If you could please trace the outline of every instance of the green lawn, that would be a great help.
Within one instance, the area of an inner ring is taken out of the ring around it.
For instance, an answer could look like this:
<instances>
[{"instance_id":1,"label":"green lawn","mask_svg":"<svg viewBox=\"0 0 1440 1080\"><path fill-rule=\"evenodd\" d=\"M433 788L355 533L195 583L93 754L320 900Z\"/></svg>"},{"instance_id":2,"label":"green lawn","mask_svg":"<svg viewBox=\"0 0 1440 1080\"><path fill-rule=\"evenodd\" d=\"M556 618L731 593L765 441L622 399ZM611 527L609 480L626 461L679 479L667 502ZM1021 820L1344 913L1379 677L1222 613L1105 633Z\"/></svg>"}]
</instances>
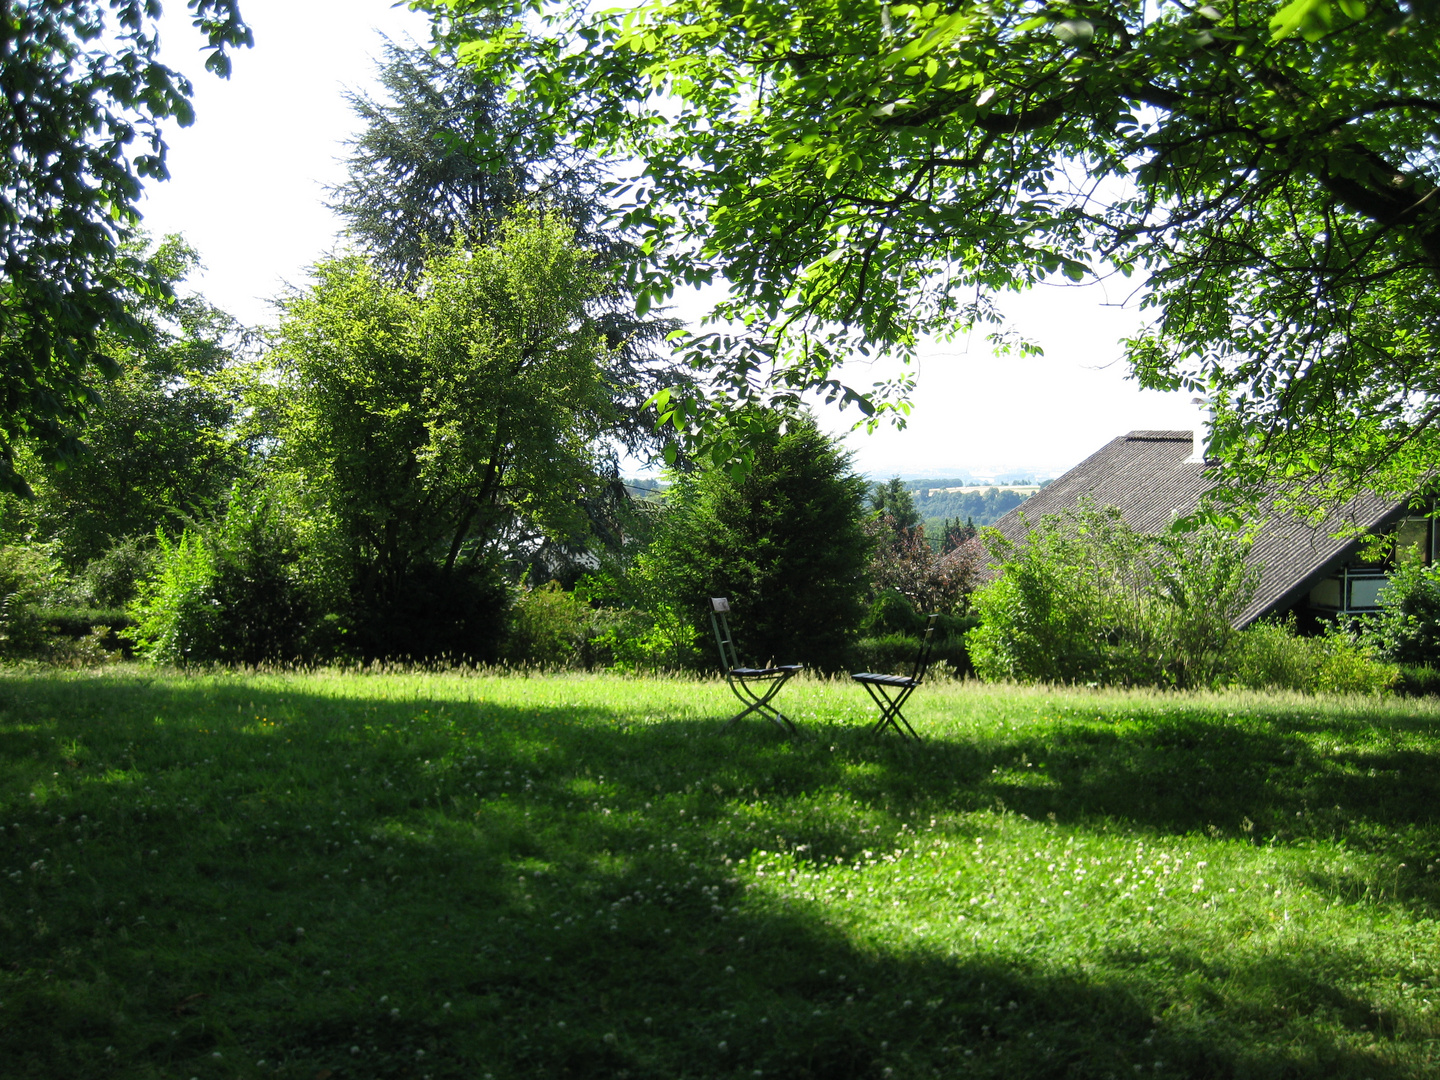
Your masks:
<instances>
[{"instance_id":1,"label":"green lawn","mask_svg":"<svg viewBox=\"0 0 1440 1080\"><path fill-rule=\"evenodd\" d=\"M1427 1077L1440 1075L1440 708L1431 703L1039 691L927 685L907 712L929 740L919 748L866 737L867 699L846 683L792 682L779 699L813 737L793 742L760 721L720 735L732 705L724 685L683 681L403 675L181 676L127 668L94 674L0 673L0 1076L230 1078L493 1077Z\"/></svg>"}]
</instances>

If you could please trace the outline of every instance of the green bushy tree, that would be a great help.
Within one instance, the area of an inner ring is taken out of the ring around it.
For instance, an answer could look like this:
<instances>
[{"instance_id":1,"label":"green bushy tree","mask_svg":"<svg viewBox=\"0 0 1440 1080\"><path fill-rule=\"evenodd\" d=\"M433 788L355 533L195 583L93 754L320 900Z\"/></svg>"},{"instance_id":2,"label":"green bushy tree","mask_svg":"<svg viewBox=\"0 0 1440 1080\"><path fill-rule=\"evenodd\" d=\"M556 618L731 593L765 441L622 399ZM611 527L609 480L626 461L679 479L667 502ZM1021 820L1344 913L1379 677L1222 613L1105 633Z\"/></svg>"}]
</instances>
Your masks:
<instances>
[{"instance_id":1,"label":"green bushy tree","mask_svg":"<svg viewBox=\"0 0 1440 1080\"><path fill-rule=\"evenodd\" d=\"M387 43L378 72L384 98L353 92L347 98L364 127L350 145L347 181L332 190L332 208L347 222L347 233L386 278L411 285L420 280L433 253L458 246L486 246L510 214L540 203L572 228L577 246L588 253L596 270L585 305L590 322L607 340L604 375L615 409L610 435L639 456L657 449L662 441L644 404L657 391L693 387L693 378L664 341L681 324L638 308L628 284L639 251L627 235L601 227L606 208L600 192L603 171L594 156L567 142L536 150L523 133L534 122L526 95L513 95L445 54ZM511 148L497 157L475 152L481 140Z\"/></svg>"},{"instance_id":2,"label":"green bushy tree","mask_svg":"<svg viewBox=\"0 0 1440 1080\"><path fill-rule=\"evenodd\" d=\"M144 339L145 329L133 314L130 298L135 292L163 296L168 286L122 246L138 223L143 182L167 178L164 123L189 124L193 118L191 82L159 61L159 0L26 0L0 8L0 86L5 87L6 107L0 110L0 230L0 488L22 492L27 484L13 466L22 443L40 447L41 460L70 459L80 450L76 435L94 402L94 375L117 373L102 337ZM195 24L212 52L205 66L223 77L230 71L228 50L252 44L235 0L187 0Z\"/></svg>"},{"instance_id":3,"label":"green bushy tree","mask_svg":"<svg viewBox=\"0 0 1440 1080\"><path fill-rule=\"evenodd\" d=\"M325 618L327 604L335 600L333 588L327 597L323 577L306 566L301 540L308 524L298 518L300 507L281 498L276 491L256 486L234 492L222 519L210 526L184 529L176 539L157 529L153 571L128 609L134 624L130 635L141 655L153 662L255 664L334 655L337 643L321 639L327 631L342 629Z\"/></svg>"},{"instance_id":4,"label":"green bushy tree","mask_svg":"<svg viewBox=\"0 0 1440 1080\"><path fill-rule=\"evenodd\" d=\"M326 523L328 549L349 587L354 647L366 656L451 656L493 660L503 633L505 596L496 579L496 562L523 533L570 539L587 533L586 494L603 487L615 464L606 440L616 413L604 374L609 348L585 306L601 287L592 257L575 245L571 229L557 218L527 211L507 220L483 246L435 252L414 288L389 280L358 254L320 264L314 289L286 300L271 370L254 378L250 398L269 443L269 467L303 492L313 518Z\"/></svg>"},{"instance_id":5,"label":"green bushy tree","mask_svg":"<svg viewBox=\"0 0 1440 1080\"><path fill-rule=\"evenodd\" d=\"M647 286L656 297L693 282L726 281L719 312L747 330L735 348L700 340L693 356L727 393L665 410L683 428L705 413L723 428L738 399L790 401L801 387L883 408L887 389L907 393L906 378L861 391L845 387L841 361L879 348L913 359L928 340L998 323L995 299L1038 282L1132 273L1151 326L1127 344L1131 371L1149 387L1205 390L1218 408L1213 448L1243 481L1271 480L1300 493L1361 487L1407 495L1433 472L1440 436L1433 419L1440 402L1440 162L1433 151L1440 73L1436 4L1422 0L1240 0L1222 5L994 0L984 3L809 3L803 7L738 0L655 0L607 7L543 0L417 0L484 75L521 93L537 119L525 136L542 147L574 141L643 164L616 191L628 220L647 228Z\"/></svg>"},{"instance_id":6,"label":"green bushy tree","mask_svg":"<svg viewBox=\"0 0 1440 1080\"><path fill-rule=\"evenodd\" d=\"M249 335L235 320L197 295L179 295L182 284L199 265L199 255L178 236L169 236L153 247L141 236L121 248L166 288L160 293L132 293L124 295L132 328L127 336L103 331L96 340L116 373L109 380L92 372L85 383L92 398L82 443L75 454L59 463L36 463L29 468L35 497L11 508L30 536L58 542L60 557L77 571L128 538L153 536L157 526L172 530L186 519L212 515L245 467L246 453L233 434L237 398L224 382L224 372L237 356Z\"/></svg>"},{"instance_id":7,"label":"green bushy tree","mask_svg":"<svg viewBox=\"0 0 1440 1080\"><path fill-rule=\"evenodd\" d=\"M733 625L742 650L755 661L800 662L824 669L844 667L847 649L864 611L866 561L870 545L863 526L868 485L851 467L849 456L808 417L759 415L753 469L741 479L714 465L676 476L665 497L668 507L657 528L656 538L643 560L644 572L668 594L667 613L688 629L703 664L718 662L710 657L709 597L726 596L731 600Z\"/></svg>"}]
</instances>

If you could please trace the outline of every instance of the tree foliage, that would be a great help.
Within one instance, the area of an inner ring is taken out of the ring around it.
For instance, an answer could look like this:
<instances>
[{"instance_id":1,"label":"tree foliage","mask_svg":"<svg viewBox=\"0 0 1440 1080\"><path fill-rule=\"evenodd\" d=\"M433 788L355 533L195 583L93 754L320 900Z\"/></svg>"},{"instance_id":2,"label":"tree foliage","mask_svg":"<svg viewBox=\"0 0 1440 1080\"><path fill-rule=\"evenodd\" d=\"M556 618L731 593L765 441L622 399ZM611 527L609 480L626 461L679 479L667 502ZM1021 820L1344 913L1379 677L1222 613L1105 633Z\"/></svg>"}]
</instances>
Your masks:
<instances>
[{"instance_id":1,"label":"tree foliage","mask_svg":"<svg viewBox=\"0 0 1440 1080\"><path fill-rule=\"evenodd\" d=\"M608 349L585 309L599 288L591 256L574 246L572 230L558 220L522 214L501 226L486 245L434 254L413 289L387 279L357 254L319 264L315 288L285 301L272 374L255 379L251 395L261 424L271 430L271 466L305 491L317 520L328 528L352 595L378 626L381 611L418 626L426 621L415 597L429 596L433 616L445 598L488 574L488 562L519 527L562 538L585 534L581 496L614 471L604 439L615 412L604 377ZM477 593L476 612L490 603Z\"/></svg>"},{"instance_id":2,"label":"tree foliage","mask_svg":"<svg viewBox=\"0 0 1440 1080\"><path fill-rule=\"evenodd\" d=\"M1379 610L1365 619L1365 633L1386 659L1408 665L1440 668L1440 568L1425 565L1418 559L1405 559L1395 568L1379 598Z\"/></svg>"},{"instance_id":3,"label":"tree foliage","mask_svg":"<svg viewBox=\"0 0 1440 1080\"><path fill-rule=\"evenodd\" d=\"M484 245L507 215L525 206L543 206L547 215L559 215L574 231L578 245L592 255L597 272L586 312L611 347L605 376L617 410L613 434L634 454L654 452L661 440L643 404L663 388L691 388L693 381L663 342L680 324L672 319L635 311L635 299L623 287L638 252L623 232L601 228L601 169L593 156L565 143L537 146L526 134L534 121L525 95L508 101L505 89L449 57L388 42L378 71L384 98L353 92L348 100L365 127L351 144L347 181L331 191L333 208L347 223L349 235L387 277L413 286L431 256L456 245ZM480 153L481 144L498 149L496 153Z\"/></svg>"},{"instance_id":4,"label":"tree foliage","mask_svg":"<svg viewBox=\"0 0 1440 1080\"><path fill-rule=\"evenodd\" d=\"M47 457L72 457L78 448L75 433L94 401L91 368L113 375L117 368L101 341L103 334L144 337L126 301L137 293L163 294L165 288L121 243L140 219L136 208L144 181L166 179L166 149L161 130L166 120L188 125L193 119L190 81L157 61L159 0L12 0L0 6L0 82L6 101L0 112L0 140L7 150L0 160L0 485L18 492L26 485L14 468L14 452L23 439L37 440ZM187 0L210 54L205 66L222 77L229 73L228 49L252 43L235 0Z\"/></svg>"},{"instance_id":5,"label":"tree foliage","mask_svg":"<svg viewBox=\"0 0 1440 1080\"><path fill-rule=\"evenodd\" d=\"M801 8L736 0L658 0L603 10L537 0L430 0L443 34L483 73L512 82L540 120L526 135L545 147L567 139L641 161L634 179L616 187L627 223L646 229L650 263L642 286L659 297L681 284L725 280L730 292L717 311L744 331L696 341L696 355L713 364L721 398L788 401L807 387L871 409L901 406L908 382L858 393L837 368L847 354L881 348L912 357L920 339L996 322L994 295L1045 280L1132 273L1152 327L1127 344L1132 369L1146 386L1204 391L1219 409L1213 446L1242 481L1327 475L1400 493L1435 460L1440 409L1436 279L1440 266L1440 169L1433 148L1440 107L1440 53L1428 7L1394 0L1147 5L1134 0L858 4L848 0L818 0ZM670 400L665 414L680 427L707 419L701 403Z\"/></svg>"},{"instance_id":6,"label":"tree foliage","mask_svg":"<svg viewBox=\"0 0 1440 1080\"><path fill-rule=\"evenodd\" d=\"M913 531L922 525L922 517L916 508L913 496L899 476L894 476L888 482L875 484L870 494L870 506L876 518L884 521L891 532L898 536Z\"/></svg>"},{"instance_id":7,"label":"tree foliage","mask_svg":"<svg viewBox=\"0 0 1440 1080\"><path fill-rule=\"evenodd\" d=\"M384 98L352 90L346 98L364 127L349 145L348 178L331 191L331 207L347 222L347 233L386 274L410 283L419 277L431 252L459 245L481 245L516 206L539 196L571 224L584 247L604 244L594 232L599 171L595 162L571 147L561 146L544 159L526 157L519 137L528 121L523 101L507 102L504 88L484 81L475 71L427 49L386 43L377 76ZM503 158L476 152L477 145L486 141L510 148Z\"/></svg>"},{"instance_id":8,"label":"tree foliage","mask_svg":"<svg viewBox=\"0 0 1440 1080\"><path fill-rule=\"evenodd\" d=\"M669 599L666 613L690 631L683 637L699 644L706 667L715 663L708 617L710 597L725 596L731 600L735 630L742 652L755 662L801 662L827 669L843 667L847 644L863 616L869 541L862 527L869 484L852 470L847 453L808 418L764 416L753 468L742 479L712 464L677 478L665 495L669 506L657 528L656 539L642 559L641 573ZM668 637L678 640L677 628L666 624Z\"/></svg>"},{"instance_id":9,"label":"tree foliage","mask_svg":"<svg viewBox=\"0 0 1440 1080\"><path fill-rule=\"evenodd\" d=\"M102 331L96 344L118 373L108 380L91 370L82 381L93 397L82 447L68 462L32 471L35 497L17 507L33 537L58 540L66 563L78 567L103 554L123 538L152 535L159 526L173 531L184 519L204 517L216 509L244 468L245 453L232 434L237 400L221 376L246 341L246 333L232 318L197 295L177 295L182 282L198 265L198 254L178 237L168 237L151 251L141 237L122 245L122 253L143 268L147 278L163 285L163 294L147 292L124 297L135 331L122 335Z\"/></svg>"},{"instance_id":10,"label":"tree foliage","mask_svg":"<svg viewBox=\"0 0 1440 1080\"><path fill-rule=\"evenodd\" d=\"M871 589L878 594L893 591L905 597L917 614L961 615L968 604L968 598L977 581L980 558L976 545L947 546L938 551L927 539L923 524L901 530L887 514L866 524L873 545L869 571Z\"/></svg>"}]
</instances>

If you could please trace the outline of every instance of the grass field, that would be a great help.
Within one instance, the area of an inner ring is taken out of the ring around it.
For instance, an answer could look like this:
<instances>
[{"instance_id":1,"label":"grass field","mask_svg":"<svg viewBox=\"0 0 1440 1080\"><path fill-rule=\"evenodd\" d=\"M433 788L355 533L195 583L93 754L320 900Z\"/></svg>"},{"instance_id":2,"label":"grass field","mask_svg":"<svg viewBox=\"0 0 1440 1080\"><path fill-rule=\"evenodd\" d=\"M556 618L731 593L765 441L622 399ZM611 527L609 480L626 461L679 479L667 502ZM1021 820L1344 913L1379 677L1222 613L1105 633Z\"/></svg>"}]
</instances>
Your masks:
<instances>
[{"instance_id":1,"label":"grass field","mask_svg":"<svg viewBox=\"0 0 1440 1080\"><path fill-rule=\"evenodd\" d=\"M1433 1078L1440 1073L1440 707L1430 703L1089 693L927 685L908 711L926 744L865 737L866 699L845 683L792 682L780 700L813 737L791 741L759 722L720 734L732 706L724 685L683 681L404 675L185 676L122 668L95 674L0 673L0 1077L232 1078L787 1077L1278 1077Z\"/></svg>"}]
</instances>

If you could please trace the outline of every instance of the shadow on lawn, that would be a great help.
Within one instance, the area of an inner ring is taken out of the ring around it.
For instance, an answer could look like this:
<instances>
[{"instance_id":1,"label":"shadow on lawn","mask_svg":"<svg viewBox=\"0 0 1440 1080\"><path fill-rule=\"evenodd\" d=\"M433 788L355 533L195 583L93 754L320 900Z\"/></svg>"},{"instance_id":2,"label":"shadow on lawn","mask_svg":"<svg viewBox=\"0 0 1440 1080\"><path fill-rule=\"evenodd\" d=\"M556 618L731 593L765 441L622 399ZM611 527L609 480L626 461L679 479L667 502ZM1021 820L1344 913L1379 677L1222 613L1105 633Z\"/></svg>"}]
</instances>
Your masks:
<instances>
[{"instance_id":1,"label":"shadow on lawn","mask_svg":"<svg viewBox=\"0 0 1440 1080\"><path fill-rule=\"evenodd\" d=\"M1330 835L1316 811L1332 799L1380 833L1413 830L1428 844L1437 773L1427 755L1395 756L1408 785L1399 799L1389 778L1351 769L1315 774L1295 726L1239 730L1181 714L1115 732L1055 727L988 744L868 742L861 729L821 728L798 744L757 726L721 738L716 721L633 724L620 712L582 705L534 710L446 700L338 699L304 693L168 683L162 692L121 681L66 685L80 708L42 679L9 682L0 705L0 752L12 792L59 772L46 804L13 833L52 861L30 877L31 904L50 904L46 933L28 934L18 918L0 926L11 976L0 1072L7 1076L116 1076L112 1045L136 1075L236 1076L237 1054L293 1077L812 1077L960 1076L1411 1077L1423 1072L1383 1059L1395 1023L1341 991L1323 949L1301 949L1258 970L1221 973L1177 949L1137 952L1099 978L972 959L953 961L907 946L903 929L884 950L856 943L833 922L775 900L748 902L730 864L755 849L800 848L816 863L831 863L877 842L867 827L1003 804L1012 812L1077 824L1100 819L1160 833L1255 823L1254 838ZM125 842L87 867L71 833L80 816L113 823ZM785 801L824 791L844 792L863 808L794 824ZM88 909L60 904L65 864L84 866ZM86 912L123 910L131 925L121 942ZM105 940L109 965L99 970L64 956ZM252 711L275 722L274 734L224 732ZM1195 980L1228 987L1225 1000L1177 990ZM144 779L105 779L118 766ZM726 817L741 807L748 829Z\"/></svg>"}]
</instances>

